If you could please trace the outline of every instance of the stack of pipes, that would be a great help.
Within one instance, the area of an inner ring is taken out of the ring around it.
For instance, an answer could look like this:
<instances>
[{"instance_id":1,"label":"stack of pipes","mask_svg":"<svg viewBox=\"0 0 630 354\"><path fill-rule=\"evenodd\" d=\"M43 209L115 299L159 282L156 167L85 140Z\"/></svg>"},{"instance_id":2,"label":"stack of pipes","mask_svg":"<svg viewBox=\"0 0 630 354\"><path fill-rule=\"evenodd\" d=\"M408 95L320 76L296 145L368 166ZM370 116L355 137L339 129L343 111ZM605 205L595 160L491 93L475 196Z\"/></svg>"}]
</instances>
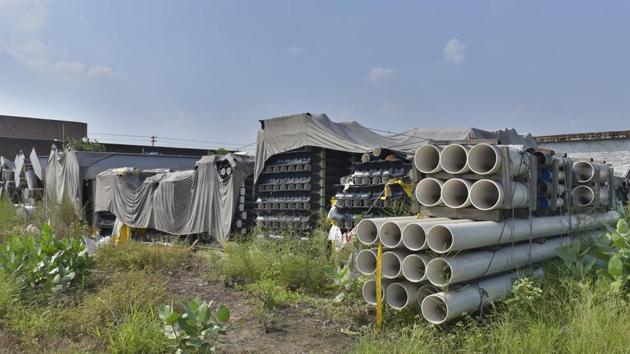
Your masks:
<instances>
[{"instance_id":1,"label":"stack of pipes","mask_svg":"<svg viewBox=\"0 0 630 354\"><path fill-rule=\"evenodd\" d=\"M363 275L375 275L377 265L377 247L380 242L383 248L381 260L382 287L381 298L392 308L398 310L410 307L418 308L426 320L434 324L441 324L467 313L475 312L488 303L501 300L510 295L513 281L525 275L539 277L543 271L535 268L529 272L522 271L527 267L556 257L556 249L570 243L569 233L595 230L615 223L619 217L615 211L601 213L556 215L521 219L509 218L499 221L475 221L467 219L405 217L364 219L357 226L357 237L362 244L371 247L358 252L355 266ZM445 171L450 174L473 173L487 177L507 168L513 178L510 191L504 191L503 186L495 178L481 178L473 182L455 177L443 180L429 177L419 181L415 196L422 205L443 205L454 209L472 205L479 210L486 211L509 207L526 207L529 201L528 187L518 179L529 174L524 152L508 147L509 160L502 159L497 146L479 143L471 148L454 143L443 148L432 145L424 145L416 152L414 164L421 172L427 174ZM363 298L370 304L376 304L376 283L373 278L363 285Z\"/></svg>"}]
</instances>

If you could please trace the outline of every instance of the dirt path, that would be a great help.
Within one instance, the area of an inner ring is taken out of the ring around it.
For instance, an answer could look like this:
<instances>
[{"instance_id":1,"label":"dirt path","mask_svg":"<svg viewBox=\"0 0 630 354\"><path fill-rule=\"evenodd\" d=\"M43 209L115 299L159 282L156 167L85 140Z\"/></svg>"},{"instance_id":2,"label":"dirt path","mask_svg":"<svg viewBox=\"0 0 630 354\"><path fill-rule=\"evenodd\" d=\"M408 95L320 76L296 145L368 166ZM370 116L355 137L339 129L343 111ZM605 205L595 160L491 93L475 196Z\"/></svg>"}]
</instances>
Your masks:
<instances>
[{"instance_id":1,"label":"dirt path","mask_svg":"<svg viewBox=\"0 0 630 354\"><path fill-rule=\"evenodd\" d=\"M168 288L169 292L179 298L187 299L198 297L204 300L213 300L218 303L226 304L231 309L231 318L228 333L222 340L220 351L227 353L343 353L348 351L352 344L353 338L339 332L344 326L331 322L316 308L306 305L296 305L283 309L277 310L271 321L261 314L252 297L247 293L215 283L209 283L188 274L179 274L169 277Z\"/></svg>"}]
</instances>

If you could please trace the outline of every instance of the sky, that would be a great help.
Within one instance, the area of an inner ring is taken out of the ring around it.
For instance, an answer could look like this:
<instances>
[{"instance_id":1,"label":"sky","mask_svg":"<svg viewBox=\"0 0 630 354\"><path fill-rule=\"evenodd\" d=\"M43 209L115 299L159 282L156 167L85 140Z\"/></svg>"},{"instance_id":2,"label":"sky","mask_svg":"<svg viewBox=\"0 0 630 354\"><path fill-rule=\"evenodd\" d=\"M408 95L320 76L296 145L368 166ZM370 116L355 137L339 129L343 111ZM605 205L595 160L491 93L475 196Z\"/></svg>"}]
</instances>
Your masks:
<instances>
[{"instance_id":1,"label":"sky","mask_svg":"<svg viewBox=\"0 0 630 354\"><path fill-rule=\"evenodd\" d=\"M415 127L442 127L515 128L521 133L546 134L630 129L630 1L386 1L268 0L264 1L120 0L0 0L0 114L83 121L88 123L90 137L100 141L147 144L149 135L157 136L158 145L235 148L255 142L260 119L305 112L325 113L334 121L356 121L371 128L396 132Z\"/></svg>"}]
</instances>

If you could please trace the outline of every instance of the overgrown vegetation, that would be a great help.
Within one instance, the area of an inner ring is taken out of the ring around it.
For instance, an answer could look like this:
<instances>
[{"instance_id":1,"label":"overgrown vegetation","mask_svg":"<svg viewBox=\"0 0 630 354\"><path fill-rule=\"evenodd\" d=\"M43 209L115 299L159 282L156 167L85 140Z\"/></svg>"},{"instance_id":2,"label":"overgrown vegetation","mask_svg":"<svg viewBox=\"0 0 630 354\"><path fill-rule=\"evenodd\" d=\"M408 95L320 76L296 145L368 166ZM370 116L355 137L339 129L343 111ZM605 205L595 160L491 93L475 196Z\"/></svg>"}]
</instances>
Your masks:
<instances>
[{"instance_id":1,"label":"overgrown vegetation","mask_svg":"<svg viewBox=\"0 0 630 354\"><path fill-rule=\"evenodd\" d=\"M74 139L68 142L68 146L77 151L101 152L107 151L105 145L101 144L97 140L93 140L88 138L83 138L81 139Z\"/></svg>"}]
</instances>

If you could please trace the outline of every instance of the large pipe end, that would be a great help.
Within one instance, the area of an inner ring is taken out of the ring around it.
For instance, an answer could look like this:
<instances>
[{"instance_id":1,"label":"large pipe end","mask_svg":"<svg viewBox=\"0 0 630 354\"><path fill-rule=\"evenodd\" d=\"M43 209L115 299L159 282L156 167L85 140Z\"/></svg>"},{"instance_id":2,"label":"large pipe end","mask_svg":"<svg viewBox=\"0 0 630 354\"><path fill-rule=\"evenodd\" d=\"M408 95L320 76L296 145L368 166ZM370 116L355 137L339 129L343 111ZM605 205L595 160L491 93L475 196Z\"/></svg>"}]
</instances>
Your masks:
<instances>
[{"instance_id":1,"label":"large pipe end","mask_svg":"<svg viewBox=\"0 0 630 354\"><path fill-rule=\"evenodd\" d=\"M458 144L450 144L445 147L442 151L440 155L440 165L443 170L451 174L461 174L469 171L468 160L468 148L462 145Z\"/></svg>"},{"instance_id":2,"label":"large pipe end","mask_svg":"<svg viewBox=\"0 0 630 354\"><path fill-rule=\"evenodd\" d=\"M585 161L580 161L573 164L573 169L575 177L578 182L583 183L589 182L593 179L595 174L595 170L593 164L589 162Z\"/></svg>"},{"instance_id":3,"label":"large pipe end","mask_svg":"<svg viewBox=\"0 0 630 354\"><path fill-rule=\"evenodd\" d=\"M402 233L402 242L405 247L411 251L419 251L426 248L426 237L424 229L419 225L414 223L410 223L405 226Z\"/></svg>"},{"instance_id":4,"label":"large pipe end","mask_svg":"<svg viewBox=\"0 0 630 354\"><path fill-rule=\"evenodd\" d=\"M473 206L478 209L486 211L500 208L503 202L504 196L503 188L501 184L495 181L486 179L475 182L472 186L470 192L470 199Z\"/></svg>"},{"instance_id":5,"label":"large pipe end","mask_svg":"<svg viewBox=\"0 0 630 354\"><path fill-rule=\"evenodd\" d=\"M377 242L378 234L378 230L376 224L372 220L368 219L362 219L357 225L357 237L362 244L367 245L372 245Z\"/></svg>"},{"instance_id":6,"label":"large pipe end","mask_svg":"<svg viewBox=\"0 0 630 354\"><path fill-rule=\"evenodd\" d=\"M429 322L437 325L442 324L446 322L448 318L448 306L443 297L443 293L438 293L427 296L423 299L421 306L421 312L424 318Z\"/></svg>"},{"instance_id":7,"label":"large pipe end","mask_svg":"<svg viewBox=\"0 0 630 354\"><path fill-rule=\"evenodd\" d=\"M368 304L373 306L377 305L376 288L376 280L369 280L364 283L362 290L362 295L364 299ZM384 289L386 288L385 283L382 283L381 292L381 300L383 300L385 292Z\"/></svg>"},{"instance_id":8,"label":"large pipe end","mask_svg":"<svg viewBox=\"0 0 630 354\"><path fill-rule=\"evenodd\" d=\"M392 251L382 253L381 264L381 269L383 278L390 279L395 279L401 275L401 266L402 260L396 252Z\"/></svg>"},{"instance_id":9,"label":"large pipe end","mask_svg":"<svg viewBox=\"0 0 630 354\"><path fill-rule=\"evenodd\" d=\"M453 273L450 265L445 259L441 258L434 258L427 264L426 271L428 280L434 285L442 287L450 284L451 282Z\"/></svg>"},{"instance_id":10,"label":"large pipe end","mask_svg":"<svg viewBox=\"0 0 630 354\"><path fill-rule=\"evenodd\" d=\"M356 266L358 271L362 274L367 275L371 275L375 273L377 265L377 257L375 249L364 249L359 252L356 257Z\"/></svg>"},{"instance_id":11,"label":"large pipe end","mask_svg":"<svg viewBox=\"0 0 630 354\"><path fill-rule=\"evenodd\" d=\"M413 299L408 295L410 295L403 283L393 283L386 287L385 298L388 305L392 308L396 310L401 310L413 303Z\"/></svg>"},{"instance_id":12,"label":"large pipe end","mask_svg":"<svg viewBox=\"0 0 630 354\"><path fill-rule=\"evenodd\" d=\"M446 253L450 251L453 245L453 236L450 230L447 226L443 225L433 225L429 230L426 241L430 249L437 253L441 254Z\"/></svg>"},{"instance_id":13,"label":"large pipe end","mask_svg":"<svg viewBox=\"0 0 630 354\"><path fill-rule=\"evenodd\" d=\"M384 247L391 248L397 248L401 243L401 232L400 228L394 221L389 221L382 224L379 231L379 238Z\"/></svg>"},{"instance_id":14,"label":"large pipe end","mask_svg":"<svg viewBox=\"0 0 630 354\"><path fill-rule=\"evenodd\" d=\"M419 203L427 207L431 207L436 206L442 203L441 193L444 182L440 180L432 178L424 178L418 182L415 191L415 196Z\"/></svg>"},{"instance_id":15,"label":"large pipe end","mask_svg":"<svg viewBox=\"0 0 630 354\"><path fill-rule=\"evenodd\" d=\"M592 205L595 199L595 197L593 189L585 185L581 185L574 188L571 193L572 199L575 206L582 207L586 207Z\"/></svg>"},{"instance_id":16,"label":"large pipe end","mask_svg":"<svg viewBox=\"0 0 630 354\"><path fill-rule=\"evenodd\" d=\"M441 150L438 146L430 144L424 144L417 149L414 156L414 166L421 172L426 174L435 173L439 172L441 170L440 161L440 154Z\"/></svg>"},{"instance_id":17,"label":"large pipe end","mask_svg":"<svg viewBox=\"0 0 630 354\"><path fill-rule=\"evenodd\" d=\"M468 153L468 163L471 171L477 174L486 175L495 173L499 171L501 164L501 158L500 151L493 145L485 143L481 143L473 146Z\"/></svg>"},{"instance_id":18,"label":"large pipe end","mask_svg":"<svg viewBox=\"0 0 630 354\"><path fill-rule=\"evenodd\" d=\"M402 273L405 279L411 282L416 283L423 281L426 277L426 269L427 265L424 260L420 255L416 254L411 254L404 258L401 267Z\"/></svg>"},{"instance_id":19,"label":"large pipe end","mask_svg":"<svg viewBox=\"0 0 630 354\"><path fill-rule=\"evenodd\" d=\"M457 178L453 178L446 181L442 186L441 192L441 196L443 203L447 206L451 208L462 208L470 205L471 201L470 197L470 193L471 183L465 180Z\"/></svg>"}]
</instances>

